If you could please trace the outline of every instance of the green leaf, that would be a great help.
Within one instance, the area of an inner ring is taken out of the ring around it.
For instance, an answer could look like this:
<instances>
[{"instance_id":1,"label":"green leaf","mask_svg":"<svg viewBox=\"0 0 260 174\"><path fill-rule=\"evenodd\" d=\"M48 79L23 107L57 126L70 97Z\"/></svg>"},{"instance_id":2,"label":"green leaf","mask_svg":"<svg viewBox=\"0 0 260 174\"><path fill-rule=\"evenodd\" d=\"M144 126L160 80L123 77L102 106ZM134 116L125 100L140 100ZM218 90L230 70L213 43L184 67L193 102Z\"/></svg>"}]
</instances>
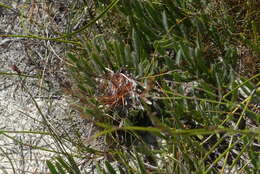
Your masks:
<instances>
[{"instance_id":1,"label":"green leaf","mask_svg":"<svg viewBox=\"0 0 260 174\"><path fill-rule=\"evenodd\" d=\"M67 155L67 158L70 164L72 169L73 169L74 172L72 173L80 174L81 173L79 169L77 164L76 163L74 159L71 155Z\"/></svg>"},{"instance_id":2,"label":"green leaf","mask_svg":"<svg viewBox=\"0 0 260 174\"><path fill-rule=\"evenodd\" d=\"M124 65L123 60L123 56L121 50L122 52L122 50L119 45L119 43L115 41L113 44L113 49L114 47L115 52L114 56L116 57L115 60L116 60L116 64L120 67L122 67L123 63Z\"/></svg>"},{"instance_id":3,"label":"green leaf","mask_svg":"<svg viewBox=\"0 0 260 174\"><path fill-rule=\"evenodd\" d=\"M128 173L124 171L120 165L118 167L120 174L125 174Z\"/></svg>"},{"instance_id":4,"label":"green leaf","mask_svg":"<svg viewBox=\"0 0 260 174\"><path fill-rule=\"evenodd\" d=\"M71 54L72 53L68 53L67 55L70 60L75 63L79 61L78 60L75 55Z\"/></svg>"},{"instance_id":5,"label":"green leaf","mask_svg":"<svg viewBox=\"0 0 260 174\"><path fill-rule=\"evenodd\" d=\"M133 45L135 53L136 57L135 55L136 59L135 57L136 60L133 61L135 61L134 64L136 67L140 59L140 41L137 35L137 31L136 33L135 29L132 30L132 35Z\"/></svg>"},{"instance_id":6,"label":"green leaf","mask_svg":"<svg viewBox=\"0 0 260 174\"><path fill-rule=\"evenodd\" d=\"M183 53L181 49L180 48L177 52L176 56L176 60L175 63L179 66L180 66L182 55Z\"/></svg>"},{"instance_id":7,"label":"green leaf","mask_svg":"<svg viewBox=\"0 0 260 174\"><path fill-rule=\"evenodd\" d=\"M168 24L166 13L167 12L163 11L162 16L163 19L162 19L164 27L166 31L167 33L169 29Z\"/></svg>"},{"instance_id":8,"label":"green leaf","mask_svg":"<svg viewBox=\"0 0 260 174\"><path fill-rule=\"evenodd\" d=\"M106 173L102 170L100 165L96 162L95 161L96 169L98 170L96 170L98 174L104 174Z\"/></svg>"},{"instance_id":9,"label":"green leaf","mask_svg":"<svg viewBox=\"0 0 260 174\"><path fill-rule=\"evenodd\" d=\"M141 160L138 154L136 154L136 156L138 163L140 171L141 174L147 174L146 170L145 169L143 161Z\"/></svg>"},{"instance_id":10,"label":"green leaf","mask_svg":"<svg viewBox=\"0 0 260 174\"><path fill-rule=\"evenodd\" d=\"M59 174L66 174L66 173L62 167L60 163L56 162L55 165L59 172Z\"/></svg>"},{"instance_id":11,"label":"green leaf","mask_svg":"<svg viewBox=\"0 0 260 174\"><path fill-rule=\"evenodd\" d=\"M51 173L52 174L59 174L55 167L52 163L51 161L47 160L46 162L49 169Z\"/></svg>"},{"instance_id":12,"label":"green leaf","mask_svg":"<svg viewBox=\"0 0 260 174\"><path fill-rule=\"evenodd\" d=\"M116 174L116 172L108 161L105 161L105 163L106 167L110 174Z\"/></svg>"},{"instance_id":13,"label":"green leaf","mask_svg":"<svg viewBox=\"0 0 260 174\"><path fill-rule=\"evenodd\" d=\"M93 53L91 56L93 59L91 60L94 60L94 64L96 68L96 72L97 70L101 75L102 71L103 73L105 69L102 58L98 55Z\"/></svg>"},{"instance_id":14,"label":"green leaf","mask_svg":"<svg viewBox=\"0 0 260 174\"><path fill-rule=\"evenodd\" d=\"M133 66L132 55L131 57L130 49L129 45L126 45L124 49L124 53L126 61L126 64L130 66Z\"/></svg>"},{"instance_id":15,"label":"green leaf","mask_svg":"<svg viewBox=\"0 0 260 174\"><path fill-rule=\"evenodd\" d=\"M65 161L61 158L63 157L58 156L60 157L56 157L57 160L61 165L65 170L66 168L66 172L67 170L70 174L72 170L72 169L70 165Z\"/></svg>"}]
</instances>

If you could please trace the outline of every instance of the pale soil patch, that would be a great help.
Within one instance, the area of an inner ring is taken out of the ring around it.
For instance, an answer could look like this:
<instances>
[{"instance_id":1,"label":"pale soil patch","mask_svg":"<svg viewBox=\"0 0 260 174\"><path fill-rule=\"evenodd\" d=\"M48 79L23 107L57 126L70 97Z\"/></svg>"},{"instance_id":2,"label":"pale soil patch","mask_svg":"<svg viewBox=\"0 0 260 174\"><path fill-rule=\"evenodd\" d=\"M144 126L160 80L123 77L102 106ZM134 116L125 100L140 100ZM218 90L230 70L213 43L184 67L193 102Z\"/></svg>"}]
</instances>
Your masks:
<instances>
[{"instance_id":1,"label":"pale soil patch","mask_svg":"<svg viewBox=\"0 0 260 174\"><path fill-rule=\"evenodd\" d=\"M70 103L63 95L60 86L60 80L66 77L62 59L65 52L62 44L56 44L47 41L24 39L26 38L0 38L0 121L0 173L44 173L48 171L45 161L56 154L45 150L57 150L56 144L50 136L38 134L49 131L43 122L42 116L36 106L38 105L39 109L48 120L50 125L52 125L60 136L64 136L69 134L73 137L73 132L76 128L84 139L87 134L87 124L69 107ZM30 24L26 23L26 19L18 17L15 11L11 11L1 8L0 11L0 34L28 34L29 31L35 31L36 34L48 35L48 20L47 16L42 13L45 6L38 6L22 3L18 4L12 0L12 4L7 1L0 3L5 3L16 8L25 8L24 15L28 15L33 20L40 21L36 18L41 17L47 30L40 31L37 25ZM3 73L16 73L14 67L15 65L22 74L33 76L43 74L42 78L38 79L29 77L25 78L17 75L5 74ZM71 143L66 143L68 152L73 150ZM20 132L17 131L39 131L35 134ZM65 15L61 13L56 15L54 7L54 17ZM52 26L62 27L62 20L56 25ZM33 97L37 104L31 99ZM33 11L37 11L36 15Z\"/></svg>"}]
</instances>

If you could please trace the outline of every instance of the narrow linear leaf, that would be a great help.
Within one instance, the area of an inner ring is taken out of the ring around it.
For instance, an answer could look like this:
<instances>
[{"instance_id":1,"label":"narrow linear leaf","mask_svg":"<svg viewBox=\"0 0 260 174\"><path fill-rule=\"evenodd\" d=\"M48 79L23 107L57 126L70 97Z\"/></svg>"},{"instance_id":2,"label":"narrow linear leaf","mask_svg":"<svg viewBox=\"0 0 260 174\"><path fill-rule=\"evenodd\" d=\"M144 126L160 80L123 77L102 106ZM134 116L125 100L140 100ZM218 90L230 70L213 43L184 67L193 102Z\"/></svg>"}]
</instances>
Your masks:
<instances>
[{"instance_id":1,"label":"narrow linear leaf","mask_svg":"<svg viewBox=\"0 0 260 174\"><path fill-rule=\"evenodd\" d=\"M52 174L59 174L55 167L52 163L51 161L47 160L46 162L49 169L51 173Z\"/></svg>"},{"instance_id":2,"label":"narrow linear leaf","mask_svg":"<svg viewBox=\"0 0 260 174\"><path fill-rule=\"evenodd\" d=\"M116 174L116 172L108 161L105 161L105 163L106 167L110 174Z\"/></svg>"}]
</instances>

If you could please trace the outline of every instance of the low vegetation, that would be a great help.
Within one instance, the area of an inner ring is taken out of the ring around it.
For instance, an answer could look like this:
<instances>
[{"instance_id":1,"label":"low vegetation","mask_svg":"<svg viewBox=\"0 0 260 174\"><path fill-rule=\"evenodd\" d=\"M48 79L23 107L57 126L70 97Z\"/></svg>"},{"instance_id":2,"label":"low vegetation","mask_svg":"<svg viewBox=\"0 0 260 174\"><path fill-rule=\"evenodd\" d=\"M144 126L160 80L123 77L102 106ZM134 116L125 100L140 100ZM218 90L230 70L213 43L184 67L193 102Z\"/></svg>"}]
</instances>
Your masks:
<instances>
[{"instance_id":1,"label":"low vegetation","mask_svg":"<svg viewBox=\"0 0 260 174\"><path fill-rule=\"evenodd\" d=\"M94 171L98 173L133 173L168 173L258 173L260 164L260 136L259 123L260 79L260 60L259 15L259 2L252 0L225 1L189 0L184 1L138 0L98 0L91 3L84 1L71 2L68 6L67 25L67 31L54 38L34 38L55 41L66 45L66 67L70 78L61 82L64 93L75 101L71 106L91 125L97 130L85 141L74 142L74 140L59 136L49 127L50 133L59 145L57 150L60 154L46 162L51 173L86 173ZM73 155L65 151L62 145L64 141L70 141L77 150ZM86 165L78 162L84 160L90 160L94 168L86 171ZM90 146L91 142L97 139L102 142L99 148ZM87 19L81 19L88 15Z\"/></svg>"}]
</instances>

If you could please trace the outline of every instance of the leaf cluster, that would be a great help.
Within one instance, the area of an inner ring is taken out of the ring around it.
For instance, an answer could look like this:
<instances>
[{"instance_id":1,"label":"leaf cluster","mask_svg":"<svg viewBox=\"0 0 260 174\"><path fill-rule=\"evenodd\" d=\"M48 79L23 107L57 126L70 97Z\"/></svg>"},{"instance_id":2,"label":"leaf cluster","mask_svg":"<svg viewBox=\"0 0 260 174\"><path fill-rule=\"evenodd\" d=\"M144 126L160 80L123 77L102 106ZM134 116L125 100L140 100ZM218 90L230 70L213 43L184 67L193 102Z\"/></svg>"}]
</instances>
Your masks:
<instances>
[{"instance_id":1,"label":"leaf cluster","mask_svg":"<svg viewBox=\"0 0 260 174\"><path fill-rule=\"evenodd\" d=\"M98 22L104 30L90 39L82 35L81 48L77 47L68 54L69 67L72 77L72 88L66 89L68 93L81 101L75 106L81 113L82 117L93 121L95 125L101 128L99 133L91 138L103 136L108 149L106 153L109 157L105 163L97 162L97 172L102 173L214 173L228 171L257 173L259 169L259 103L260 99L259 82L260 75L258 70L254 71L250 76L243 74L239 68L243 55L239 49L241 45L245 46L253 60L257 61L256 57L259 53L259 32L256 28L257 22L252 17L260 12L256 11L257 1L241 1L237 6L233 7L231 2L198 0L176 1L167 0L163 1L157 0L146 1L142 0L101 1L97 3L97 9L103 10L110 3L114 6ZM106 97L99 93L100 79L110 81L109 76L111 74L122 74L136 83L135 96L140 102L130 102L131 96L126 95L118 96L118 100L123 100L131 103L126 107L123 102L118 106L107 107L98 97ZM55 171L54 166L48 162L51 171ZM242 18L247 15L247 19Z\"/></svg>"}]
</instances>

